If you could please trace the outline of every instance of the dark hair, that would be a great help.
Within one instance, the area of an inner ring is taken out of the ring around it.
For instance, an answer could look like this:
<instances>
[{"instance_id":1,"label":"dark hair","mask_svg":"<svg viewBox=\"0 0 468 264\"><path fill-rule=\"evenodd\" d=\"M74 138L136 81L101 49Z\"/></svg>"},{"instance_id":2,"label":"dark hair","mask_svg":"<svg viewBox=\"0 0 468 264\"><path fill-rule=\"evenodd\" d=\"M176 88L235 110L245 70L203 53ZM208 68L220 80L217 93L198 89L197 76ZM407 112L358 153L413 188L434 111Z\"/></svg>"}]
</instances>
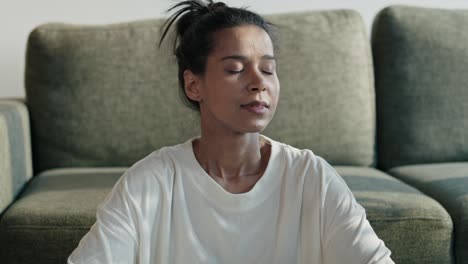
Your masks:
<instances>
[{"instance_id":1,"label":"dark hair","mask_svg":"<svg viewBox=\"0 0 468 264\"><path fill-rule=\"evenodd\" d=\"M178 65L178 75L179 85L182 90L184 101L188 106L199 111L199 103L190 99L185 93L183 73L186 69L190 70L195 74L204 74L207 57L210 54L214 47L213 33L222 29L234 27L242 25L254 25L264 29L273 41L274 39L272 29L273 24L267 21L259 15L244 8L236 8L230 7L222 2L214 2L211 0L187 0L176 4L166 11L169 12L176 10L166 21L163 25L163 33L160 40L159 47L174 22L176 23L176 34L174 40L174 53L176 57Z\"/></svg>"}]
</instances>

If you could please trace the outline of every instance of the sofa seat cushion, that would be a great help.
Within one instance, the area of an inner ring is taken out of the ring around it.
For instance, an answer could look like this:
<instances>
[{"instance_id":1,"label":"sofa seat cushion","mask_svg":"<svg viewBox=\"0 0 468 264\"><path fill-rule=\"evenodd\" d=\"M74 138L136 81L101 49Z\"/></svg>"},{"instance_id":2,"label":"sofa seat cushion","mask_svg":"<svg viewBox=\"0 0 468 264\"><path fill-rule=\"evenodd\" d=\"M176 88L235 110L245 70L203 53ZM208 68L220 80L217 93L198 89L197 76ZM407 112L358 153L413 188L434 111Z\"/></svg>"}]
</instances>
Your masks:
<instances>
[{"instance_id":1,"label":"sofa seat cushion","mask_svg":"<svg viewBox=\"0 0 468 264\"><path fill-rule=\"evenodd\" d=\"M35 177L16 203L8 209L0 220L0 247L2 259L9 263L63 263L94 222L96 208L126 169L121 168L109 169L105 168L89 169L65 169L49 170ZM342 175L359 202L366 210L369 221L377 233L392 251L392 256L396 263L413 263L416 256L419 263L450 263L451 257L450 245L452 230L452 223L446 211L436 202L415 189L398 180L372 168L360 167L338 166L337 171Z\"/></svg>"},{"instance_id":2,"label":"sofa seat cushion","mask_svg":"<svg viewBox=\"0 0 468 264\"><path fill-rule=\"evenodd\" d=\"M447 209L453 220L455 235L455 248L457 263L468 263L468 194L468 162L460 162L458 163L446 163L402 166L391 169L389 173L408 183L437 200Z\"/></svg>"},{"instance_id":3,"label":"sofa seat cushion","mask_svg":"<svg viewBox=\"0 0 468 264\"><path fill-rule=\"evenodd\" d=\"M452 222L448 213L438 202L399 180L375 169L362 167L336 166L336 170L343 177L358 201L366 210L368 219L375 231L392 252L392 259L397 263L452 263L453 258L451 245L452 237Z\"/></svg>"},{"instance_id":4,"label":"sofa seat cushion","mask_svg":"<svg viewBox=\"0 0 468 264\"><path fill-rule=\"evenodd\" d=\"M2 263L65 263L68 256L76 247L81 239L88 231L90 227L95 221L96 208L110 190L121 175L125 172L125 168L83 168L79 169L59 169L46 171L35 177L17 201L9 208L5 212L0 220L0 252Z\"/></svg>"}]
</instances>

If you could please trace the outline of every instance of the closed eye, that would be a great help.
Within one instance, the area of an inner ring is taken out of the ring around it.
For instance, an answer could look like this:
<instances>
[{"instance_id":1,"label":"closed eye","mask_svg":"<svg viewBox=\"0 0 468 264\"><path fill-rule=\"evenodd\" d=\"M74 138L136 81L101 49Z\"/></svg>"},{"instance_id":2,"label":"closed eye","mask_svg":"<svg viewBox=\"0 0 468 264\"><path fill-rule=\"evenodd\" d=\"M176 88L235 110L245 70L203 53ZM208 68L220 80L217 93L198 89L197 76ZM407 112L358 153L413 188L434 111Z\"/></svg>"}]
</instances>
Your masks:
<instances>
[{"instance_id":1,"label":"closed eye","mask_svg":"<svg viewBox=\"0 0 468 264\"><path fill-rule=\"evenodd\" d=\"M225 71L231 74L238 74L244 71L243 69L241 70L236 71L234 70L227 70Z\"/></svg>"},{"instance_id":2,"label":"closed eye","mask_svg":"<svg viewBox=\"0 0 468 264\"><path fill-rule=\"evenodd\" d=\"M263 73L269 75L273 75L273 72L262 70Z\"/></svg>"}]
</instances>

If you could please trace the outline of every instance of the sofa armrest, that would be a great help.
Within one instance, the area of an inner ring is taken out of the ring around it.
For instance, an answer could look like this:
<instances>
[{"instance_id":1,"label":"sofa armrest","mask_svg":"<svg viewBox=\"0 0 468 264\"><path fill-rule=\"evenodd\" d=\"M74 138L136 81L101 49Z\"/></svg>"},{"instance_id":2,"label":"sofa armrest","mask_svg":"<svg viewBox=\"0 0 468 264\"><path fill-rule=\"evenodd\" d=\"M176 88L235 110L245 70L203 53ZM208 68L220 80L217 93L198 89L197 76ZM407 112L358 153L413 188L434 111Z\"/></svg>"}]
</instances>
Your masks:
<instances>
[{"instance_id":1,"label":"sofa armrest","mask_svg":"<svg viewBox=\"0 0 468 264\"><path fill-rule=\"evenodd\" d=\"M0 99L0 214L5 210L20 192L22 188L32 177L32 159L30 133L29 116L27 108L25 104L22 100L6 99Z\"/></svg>"}]
</instances>

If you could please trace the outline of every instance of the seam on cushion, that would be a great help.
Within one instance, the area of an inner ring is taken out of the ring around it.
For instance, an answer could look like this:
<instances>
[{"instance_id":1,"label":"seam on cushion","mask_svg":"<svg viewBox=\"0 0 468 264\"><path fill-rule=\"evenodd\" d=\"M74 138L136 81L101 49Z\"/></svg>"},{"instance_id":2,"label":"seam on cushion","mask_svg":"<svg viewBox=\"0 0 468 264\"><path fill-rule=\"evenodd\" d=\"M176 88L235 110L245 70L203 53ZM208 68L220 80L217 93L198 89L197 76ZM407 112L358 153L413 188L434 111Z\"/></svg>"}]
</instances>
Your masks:
<instances>
[{"instance_id":1,"label":"seam on cushion","mask_svg":"<svg viewBox=\"0 0 468 264\"><path fill-rule=\"evenodd\" d=\"M139 22L137 21L130 21L126 23L99 24L91 25L78 25L66 23L46 23L41 25L36 28L44 32L51 33L58 33L69 32L73 31L73 33L100 33L96 35L98 35L107 33L112 32L126 31L131 28ZM153 26L148 28L138 27L138 30L143 30L147 32L154 32L154 26L149 24L156 24L159 19L155 19L149 21L148 25ZM46 28L50 26L64 26L61 28Z\"/></svg>"},{"instance_id":2,"label":"seam on cushion","mask_svg":"<svg viewBox=\"0 0 468 264\"><path fill-rule=\"evenodd\" d=\"M372 138L373 136L372 154L371 163L365 166L368 167L375 168L377 163L376 134L377 136L376 112L376 104L375 99L376 101L375 86L375 79L372 47L367 40L366 45L367 45L366 52L368 56L367 65L368 78L368 82L369 86L368 89L369 101L369 105L371 112L372 117L371 118L373 133ZM368 40L369 36L365 27L362 16L359 14L361 22L361 33L364 39Z\"/></svg>"},{"instance_id":3,"label":"seam on cushion","mask_svg":"<svg viewBox=\"0 0 468 264\"><path fill-rule=\"evenodd\" d=\"M90 229L92 225L88 226L56 226L58 225L52 226L32 225L14 225L10 226L2 226L0 229L0 230L15 229L27 229L25 228L34 229L78 229Z\"/></svg>"},{"instance_id":4,"label":"seam on cushion","mask_svg":"<svg viewBox=\"0 0 468 264\"><path fill-rule=\"evenodd\" d=\"M385 218L373 219L368 217L367 220L369 220L369 222L384 221L400 221L417 220L421 220L438 221L442 221L451 220L451 218L420 218L422 217L414 218L409 217L397 218Z\"/></svg>"},{"instance_id":5,"label":"seam on cushion","mask_svg":"<svg viewBox=\"0 0 468 264\"><path fill-rule=\"evenodd\" d=\"M25 225L15 225L11 226L3 226L0 230L15 229L42 229L46 230L55 229L90 229L92 225L90 226L45 226ZM427 218L401 218L393 219L395 218L389 219L382 218L380 219L369 219L367 216L367 219L370 223L375 222L391 221L395 222L399 221L418 220L440 221L445 219Z\"/></svg>"}]
</instances>

